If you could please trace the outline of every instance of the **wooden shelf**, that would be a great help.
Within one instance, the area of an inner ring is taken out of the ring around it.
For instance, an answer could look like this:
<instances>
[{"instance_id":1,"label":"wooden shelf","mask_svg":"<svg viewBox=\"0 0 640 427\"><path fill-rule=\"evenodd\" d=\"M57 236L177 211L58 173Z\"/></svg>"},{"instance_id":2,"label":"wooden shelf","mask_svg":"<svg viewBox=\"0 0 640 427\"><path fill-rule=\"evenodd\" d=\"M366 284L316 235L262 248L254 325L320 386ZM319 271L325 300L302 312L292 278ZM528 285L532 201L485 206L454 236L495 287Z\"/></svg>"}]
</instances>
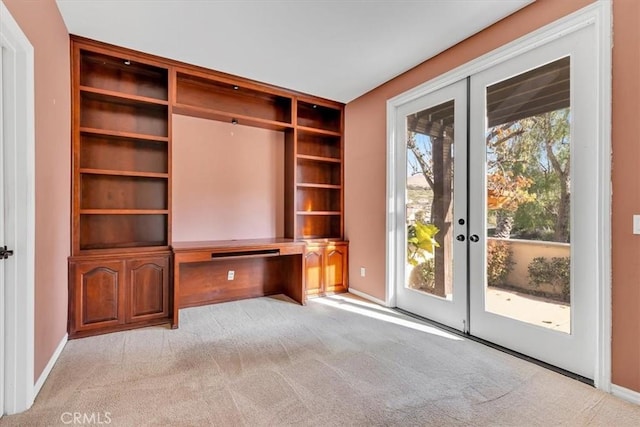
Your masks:
<instances>
[{"instance_id":1,"label":"wooden shelf","mask_svg":"<svg viewBox=\"0 0 640 427\"><path fill-rule=\"evenodd\" d=\"M80 86L80 92L95 95L96 97L100 97L111 102L116 102L130 104L148 104L166 106L169 104L167 100L162 100L149 97L118 92L111 90L102 89L85 86Z\"/></svg>"},{"instance_id":2,"label":"wooden shelf","mask_svg":"<svg viewBox=\"0 0 640 427\"><path fill-rule=\"evenodd\" d=\"M340 190L342 187L342 185L325 184L311 183L299 183L295 185L299 188L310 188L327 189L331 189Z\"/></svg>"},{"instance_id":3,"label":"wooden shelf","mask_svg":"<svg viewBox=\"0 0 640 427\"><path fill-rule=\"evenodd\" d=\"M297 211L297 215L310 216L338 216L343 214L339 211Z\"/></svg>"},{"instance_id":4,"label":"wooden shelf","mask_svg":"<svg viewBox=\"0 0 640 427\"><path fill-rule=\"evenodd\" d=\"M125 138L129 139L149 141L160 142L168 142L170 137L164 136L158 136L154 135L131 132L113 130L101 129L89 127L80 127L79 129L81 134L89 134L113 137L120 138Z\"/></svg>"},{"instance_id":5,"label":"wooden shelf","mask_svg":"<svg viewBox=\"0 0 640 427\"><path fill-rule=\"evenodd\" d=\"M312 214L303 214L305 212L296 214L296 234L298 238L307 239L316 239L320 238L337 239L342 239L342 216L340 213L328 212L321 212L316 215Z\"/></svg>"},{"instance_id":6,"label":"wooden shelf","mask_svg":"<svg viewBox=\"0 0 640 427\"><path fill-rule=\"evenodd\" d=\"M118 209L81 209L78 220L79 232L79 250L96 249L122 248L146 246L168 246L167 229L169 217L168 210Z\"/></svg>"},{"instance_id":7,"label":"wooden shelf","mask_svg":"<svg viewBox=\"0 0 640 427\"><path fill-rule=\"evenodd\" d=\"M120 52L115 56L90 49L80 48L79 53L79 86L89 87L166 101L168 97L168 68L149 63L138 57L122 57Z\"/></svg>"},{"instance_id":8,"label":"wooden shelf","mask_svg":"<svg viewBox=\"0 0 640 427\"><path fill-rule=\"evenodd\" d=\"M146 252L159 252L168 250L171 248L163 241L146 241L142 242L132 242L112 244L107 245L98 243L84 246L80 253L83 255L101 255L101 259L105 256L120 254L126 254Z\"/></svg>"},{"instance_id":9,"label":"wooden shelf","mask_svg":"<svg viewBox=\"0 0 640 427\"><path fill-rule=\"evenodd\" d=\"M304 155L298 154L297 157L298 159L302 159L321 162L337 163L341 163L341 159L339 159L327 157L308 155Z\"/></svg>"},{"instance_id":10,"label":"wooden shelf","mask_svg":"<svg viewBox=\"0 0 640 427\"><path fill-rule=\"evenodd\" d=\"M320 128L316 128L307 126L298 125L297 128L300 131L302 131L314 134L327 136L331 136L340 137L342 134L338 131L329 130Z\"/></svg>"},{"instance_id":11,"label":"wooden shelf","mask_svg":"<svg viewBox=\"0 0 640 427\"><path fill-rule=\"evenodd\" d=\"M168 191L169 186L167 177L159 178L155 177L122 175L118 174L79 174L79 207L81 211L85 209L145 210L164 210L169 209Z\"/></svg>"},{"instance_id":12,"label":"wooden shelf","mask_svg":"<svg viewBox=\"0 0 640 427\"><path fill-rule=\"evenodd\" d=\"M342 129L342 108L335 106L330 106L302 100L298 100L297 107L297 125L301 128L308 131L330 135L340 136Z\"/></svg>"},{"instance_id":13,"label":"wooden shelf","mask_svg":"<svg viewBox=\"0 0 640 427\"><path fill-rule=\"evenodd\" d=\"M182 104L174 104L173 113L178 114L202 118L231 123L235 120L235 124L250 126L279 131L282 131L293 128L292 124L288 123L264 119L212 109Z\"/></svg>"},{"instance_id":14,"label":"wooden shelf","mask_svg":"<svg viewBox=\"0 0 640 427\"><path fill-rule=\"evenodd\" d=\"M169 235L171 177L169 81L169 67L145 55L72 37L73 139L72 255L115 250L126 256L126 249L159 246L167 250Z\"/></svg>"},{"instance_id":15,"label":"wooden shelf","mask_svg":"<svg viewBox=\"0 0 640 427\"><path fill-rule=\"evenodd\" d=\"M264 88L256 88L255 85L239 81L234 83L223 79L207 78L200 74L193 74L179 70L176 75L176 105L183 114L210 112L208 118L225 121L235 118L242 124L242 119L249 125L273 129L275 125L279 130L292 127L292 97L278 94ZM194 111L183 107L196 107Z\"/></svg>"},{"instance_id":16,"label":"wooden shelf","mask_svg":"<svg viewBox=\"0 0 640 427\"><path fill-rule=\"evenodd\" d=\"M150 209L80 209L80 214L83 215L149 215L168 214L170 210L166 209L160 209L156 210Z\"/></svg>"},{"instance_id":17,"label":"wooden shelf","mask_svg":"<svg viewBox=\"0 0 640 427\"><path fill-rule=\"evenodd\" d=\"M297 160L296 169L296 181L299 183L308 183L332 185L341 185L342 181L341 164L338 162L325 162L303 158L302 158Z\"/></svg>"},{"instance_id":18,"label":"wooden shelf","mask_svg":"<svg viewBox=\"0 0 640 427\"><path fill-rule=\"evenodd\" d=\"M145 175L149 173L169 176L169 154L166 141L162 141L128 138L97 133L81 133L80 141L79 162L80 173L96 170L110 171L114 174L119 172L123 174L136 175L141 173Z\"/></svg>"},{"instance_id":19,"label":"wooden shelf","mask_svg":"<svg viewBox=\"0 0 640 427\"><path fill-rule=\"evenodd\" d=\"M152 103L142 103L128 99L104 96L89 92L80 92L80 121L79 126L85 128L93 128L114 131L168 137L168 105L163 105Z\"/></svg>"},{"instance_id":20,"label":"wooden shelf","mask_svg":"<svg viewBox=\"0 0 640 427\"><path fill-rule=\"evenodd\" d=\"M322 233L320 234L304 234L300 236L300 240L301 239L310 243L317 242L323 242L329 240L335 240L339 241L342 239L341 236L337 235L337 234L333 236L328 236Z\"/></svg>"},{"instance_id":21,"label":"wooden shelf","mask_svg":"<svg viewBox=\"0 0 640 427\"><path fill-rule=\"evenodd\" d=\"M84 174L106 175L115 176L135 177L158 178L165 179L169 178L169 174L167 173L144 172L102 169L80 168L79 173Z\"/></svg>"}]
</instances>

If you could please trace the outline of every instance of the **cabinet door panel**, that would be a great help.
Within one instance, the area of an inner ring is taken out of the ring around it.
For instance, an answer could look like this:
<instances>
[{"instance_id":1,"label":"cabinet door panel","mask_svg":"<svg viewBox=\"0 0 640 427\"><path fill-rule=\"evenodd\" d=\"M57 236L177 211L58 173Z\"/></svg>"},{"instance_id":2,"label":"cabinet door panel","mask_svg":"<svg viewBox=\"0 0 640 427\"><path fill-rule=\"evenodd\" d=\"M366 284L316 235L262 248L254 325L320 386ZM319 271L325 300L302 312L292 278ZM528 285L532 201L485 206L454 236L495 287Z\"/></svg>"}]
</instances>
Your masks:
<instances>
[{"instance_id":1,"label":"cabinet door panel","mask_svg":"<svg viewBox=\"0 0 640 427\"><path fill-rule=\"evenodd\" d=\"M75 270L73 295L75 303L74 310L80 311L74 322L76 331L82 330L93 329L116 325L124 322L123 284L121 275L122 269L122 262L112 261L114 262L95 262L79 263L74 266Z\"/></svg>"},{"instance_id":2,"label":"cabinet door panel","mask_svg":"<svg viewBox=\"0 0 640 427\"><path fill-rule=\"evenodd\" d=\"M305 279L307 295L316 295L323 292L323 271L322 267L323 261L323 251L319 248L307 248L305 255Z\"/></svg>"},{"instance_id":3,"label":"cabinet door panel","mask_svg":"<svg viewBox=\"0 0 640 427\"><path fill-rule=\"evenodd\" d=\"M325 254L325 280L324 284L325 292L342 292L347 290L347 281L346 277L347 267L347 247L342 245L337 245L336 247L327 247Z\"/></svg>"},{"instance_id":4,"label":"cabinet door panel","mask_svg":"<svg viewBox=\"0 0 640 427\"><path fill-rule=\"evenodd\" d=\"M132 321L164 317L168 316L168 303L169 263L168 257L156 257L129 261L127 270L130 284L127 320Z\"/></svg>"}]
</instances>

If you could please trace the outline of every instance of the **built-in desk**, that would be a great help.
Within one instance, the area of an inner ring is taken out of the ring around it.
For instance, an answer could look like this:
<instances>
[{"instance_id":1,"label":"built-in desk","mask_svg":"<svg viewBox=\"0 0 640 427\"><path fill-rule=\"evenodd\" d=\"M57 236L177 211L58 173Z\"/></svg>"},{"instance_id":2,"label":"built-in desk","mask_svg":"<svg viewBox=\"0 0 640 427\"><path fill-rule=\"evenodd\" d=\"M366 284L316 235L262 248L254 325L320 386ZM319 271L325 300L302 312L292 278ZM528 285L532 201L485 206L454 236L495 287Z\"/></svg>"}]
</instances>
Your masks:
<instances>
[{"instance_id":1,"label":"built-in desk","mask_svg":"<svg viewBox=\"0 0 640 427\"><path fill-rule=\"evenodd\" d=\"M304 242L281 238L266 239L183 242L172 243L173 259L173 328L178 327L179 309L188 307L282 293L301 304L305 304L306 294L303 272Z\"/></svg>"}]
</instances>

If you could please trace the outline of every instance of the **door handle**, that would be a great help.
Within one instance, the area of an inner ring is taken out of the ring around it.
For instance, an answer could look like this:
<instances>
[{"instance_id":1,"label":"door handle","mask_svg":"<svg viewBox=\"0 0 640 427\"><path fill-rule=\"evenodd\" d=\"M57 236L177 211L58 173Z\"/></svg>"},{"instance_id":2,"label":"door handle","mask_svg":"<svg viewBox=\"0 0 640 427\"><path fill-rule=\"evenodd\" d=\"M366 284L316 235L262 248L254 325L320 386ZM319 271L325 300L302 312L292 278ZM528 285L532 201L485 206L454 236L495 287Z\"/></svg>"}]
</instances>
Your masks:
<instances>
[{"instance_id":1,"label":"door handle","mask_svg":"<svg viewBox=\"0 0 640 427\"><path fill-rule=\"evenodd\" d=\"M0 259L6 259L14 254L14 251L12 250L8 250L6 244L4 247L0 248Z\"/></svg>"},{"instance_id":2,"label":"door handle","mask_svg":"<svg viewBox=\"0 0 640 427\"><path fill-rule=\"evenodd\" d=\"M459 242L463 242L465 240L465 236L462 234L460 234L456 236L456 240L461 241Z\"/></svg>"},{"instance_id":3,"label":"door handle","mask_svg":"<svg viewBox=\"0 0 640 427\"><path fill-rule=\"evenodd\" d=\"M479 241L479 236L475 234L474 234L470 236L469 239L471 242L475 242L474 243Z\"/></svg>"}]
</instances>

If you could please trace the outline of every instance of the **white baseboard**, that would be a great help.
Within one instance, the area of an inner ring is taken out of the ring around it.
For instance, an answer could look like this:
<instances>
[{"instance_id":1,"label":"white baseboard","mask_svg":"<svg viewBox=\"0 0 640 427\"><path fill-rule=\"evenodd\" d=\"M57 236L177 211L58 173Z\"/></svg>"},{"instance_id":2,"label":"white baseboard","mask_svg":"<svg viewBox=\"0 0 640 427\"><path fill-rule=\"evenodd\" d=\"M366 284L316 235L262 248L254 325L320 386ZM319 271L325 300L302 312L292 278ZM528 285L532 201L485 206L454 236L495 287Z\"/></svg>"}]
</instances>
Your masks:
<instances>
[{"instance_id":1,"label":"white baseboard","mask_svg":"<svg viewBox=\"0 0 640 427\"><path fill-rule=\"evenodd\" d=\"M640 393L611 383L611 394L622 399L630 402L636 404L640 405Z\"/></svg>"},{"instance_id":2,"label":"white baseboard","mask_svg":"<svg viewBox=\"0 0 640 427\"><path fill-rule=\"evenodd\" d=\"M53 367L57 361L66 344L68 340L68 334L65 334L59 343L57 347L34 386L33 395L35 400L36 398L49 375Z\"/></svg>"},{"instance_id":3,"label":"white baseboard","mask_svg":"<svg viewBox=\"0 0 640 427\"><path fill-rule=\"evenodd\" d=\"M360 297L368 300L385 307L388 307L388 304L384 301L374 297L361 291L359 291L350 287L348 290L348 292Z\"/></svg>"}]
</instances>

